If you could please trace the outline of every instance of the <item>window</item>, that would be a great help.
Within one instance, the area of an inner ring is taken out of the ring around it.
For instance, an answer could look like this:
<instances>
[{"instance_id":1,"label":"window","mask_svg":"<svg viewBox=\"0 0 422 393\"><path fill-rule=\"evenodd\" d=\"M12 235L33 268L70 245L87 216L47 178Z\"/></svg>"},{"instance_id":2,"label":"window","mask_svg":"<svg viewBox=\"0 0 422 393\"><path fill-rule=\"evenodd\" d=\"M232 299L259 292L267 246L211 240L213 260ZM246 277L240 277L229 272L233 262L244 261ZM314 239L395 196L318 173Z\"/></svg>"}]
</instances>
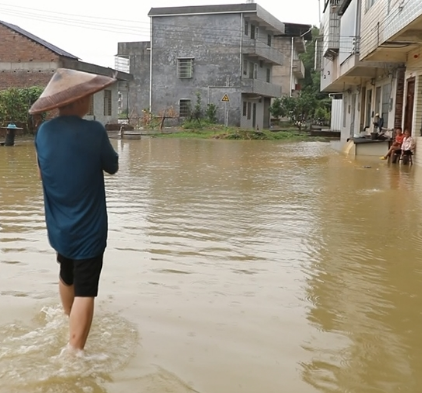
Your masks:
<instances>
[{"instance_id":1,"label":"window","mask_svg":"<svg viewBox=\"0 0 422 393\"><path fill-rule=\"evenodd\" d=\"M187 99L181 99L179 103L179 117L188 117L191 113L191 101Z\"/></svg>"},{"instance_id":2,"label":"window","mask_svg":"<svg viewBox=\"0 0 422 393\"><path fill-rule=\"evenodd\" d=\"M94 95L91 95L90 98L89 110L87 114L87 115L92 116L94 115L93 100L94 102Z\"/></svg>"},{"instance_id":3,"label":"window","mask_svg":"<svg viewBox=\"0 0 422 393\"><path fill-rule=\"evenodd\" d=\"M193 58L180 58L176 61L178 61L178 77L182 79L187 78L192 78L193 76Z\"/></svg>"},{"instance_id":4,"label":"window","mask_svg":"<svg viewBox=\"0 0 422 393\"><path fill-rule=\"evenodd\" d=\"M244 33L245 35L249 35L249 25L248 21L245 21L244 24Z\"/></svg>"},{"instance_id":5,"label":"window","mask_svg":"<svg viewBox=\"0 0 422 393\"><path fill-rule=\"evenodd\" d=\"M248 102L247 105L247 119L250 120L251 118L251 102Z\"/></svg>"},{"instance_id":6,"label":"window","mask_svg":"<svg viewBox=\"0 0 422 393\"><path fill-rule=\"evenodd\" d=\"M251 39L255 39L256 37L256 29L254 25L251 25L251 36L250 34Z\"/></svg>"},{"instance_id":7,"label":"window","mask_svg":"<svg viewBox=\"0 0 422 393\"><path fill-rule=\"evenodd\" d=\"M254 79L258 79L258 64L255 63L254 66Z\"/></svg>"},{"instance_id":8,"label":"window","mask_svg":"<svg viewBox=\"0 0 422 393\"><path fill-rule=\"evenodd\" d=\"M266 82L270 83L271 81L271 69L269 68L267 68L266 73Z\"/></svg>"},{"instance_id":9,"label":"window","mask_svg":"<svg viewBox=\"0 0 422 393\"><path fill-rule=\"evenodd\" d=\"M245 59L243 63L243 75L248 75L248 60Z\"/></svg>"},{"instance_id":10,"label":"window","mask_svg":"<svg viewBox=\"0 0 422 393\"><path fill-rule=\"evenodd\" d=\"M107 116L111 116L112 114L112 94L111 90L104 90L104 115Z\"/></svg>"},{"instance_id":11,"label":"window","mask_svg":"<svg viewBox=\"0 0 422 393\"><path fill-rule=\"evenodd\" d=\"M269 33L267 37L267 45L270 46L272 45L272 37Z\"/></svg>"},{"instance_id":12,"label":"window","mask_svg":"<svg viewBox=\"0 0 422 393\"><path fill-rule=\"evenodd\" d=\"M259 64L260 68L263 68L264 62L263 60L260 60Z\"/></svg>"},{"instance_id":13,"label":"window","mask_svg":"<svg viewBox=\"0 0 422 393\"><path fill-rule=\"evenodd\" d=\"M243 103L243 116L246 116L247 114L247 103L245 100Z\"/></svg>"}]
</instances>

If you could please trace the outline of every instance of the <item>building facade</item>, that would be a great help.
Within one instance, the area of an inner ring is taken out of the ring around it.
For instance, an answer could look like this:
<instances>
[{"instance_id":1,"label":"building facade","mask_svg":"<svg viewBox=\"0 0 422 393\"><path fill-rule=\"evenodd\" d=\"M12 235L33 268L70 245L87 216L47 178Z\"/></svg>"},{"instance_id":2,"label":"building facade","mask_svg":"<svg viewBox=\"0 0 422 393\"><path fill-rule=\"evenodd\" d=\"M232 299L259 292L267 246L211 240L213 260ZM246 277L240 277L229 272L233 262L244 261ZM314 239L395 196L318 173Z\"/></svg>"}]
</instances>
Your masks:
<instances>
[{"instance_id":1,"label":"building facade","mask_svg":"<svg viewBox=\"0 0 422 393\"><path fill-rule=\"evenodd\" d=\"M299 56L306 51L305 40L312 39L312 35L310 31L312 25L304 25L286 24L286 35L280 36L275 39L274 45L284 56L284 64L273 67L273 83L281 86L281 95L294 96L298 95L301 89L301 85L302 81L305 77L305 67ZM292 34L296 34L291 36L290 37L288 32L289 28L293 30ZM295 26L298 30L294 31Z\"/></svg>"},{"instance_id":2,"label":"building facade","mask_svg":"<svg viewBox=\"0 0 422 393\"><path fill-rule=\"evenodd\" d=\"M402 1L394 0L326 0L324 7L323 38L319 43L321 74L321 90L333 94L333 109L341 107L341 121L334 122L340 127L342 143L346 143L347 139L365 130L369 133L374 130L374 117L378 114L383 118L384 128L391 129L398 126L411 131L414 137L419 138L422 132L422 38L422 2L415 0ZM421 161L416 153L416 163ZM339 117L333 110L333 116Z\"/></svg>"},{"instance_id":3,"label":"building facade","mask_svg":"<svg viewBox=\"0 0 422 393\"><path fill-rule=\"evenodd\" d=\"M208 104L216 105L218 122L245 128L268 128L270 121L269 109L272 98L280 97L282 93L281 82L283 71L281 67L285 66L281 37L288 37L286 33L286 24L277 19L255 3L229 5L152 8L149 13L151 20L151 36L149 42L119 43L117 56L127 58L130 64L130 71L134 76L129 93L129 111L140 117L142 111L146 108L155 114L167 112L176 113L181 121L188 116L200 95L204 111ZM294 78L300 77L303 68L300 62L294 62ZM304 33L302 24L294 32L299 36ZM289 75L287 83L291 83Z\"/></svg>"},{"instance_id":4,"label":"building facade","mask_svg":"<svg viewBox=\"0 0 422 393\"><path fill-rule=\"evenodd\" d=\"M109 76L116 76L118 82L107 89L97 93L93 97L90 113L87 118L98 120L104 124L118 120L118 96L119 84L131 80L132 76L128 73L118 72L112 69L91 64L80 61L77 57L51 44L15 25L0 21L0 90L11 88L25 88L34 86L45 87L57 68L67 68Z\"/></svg>"}]
</instances>

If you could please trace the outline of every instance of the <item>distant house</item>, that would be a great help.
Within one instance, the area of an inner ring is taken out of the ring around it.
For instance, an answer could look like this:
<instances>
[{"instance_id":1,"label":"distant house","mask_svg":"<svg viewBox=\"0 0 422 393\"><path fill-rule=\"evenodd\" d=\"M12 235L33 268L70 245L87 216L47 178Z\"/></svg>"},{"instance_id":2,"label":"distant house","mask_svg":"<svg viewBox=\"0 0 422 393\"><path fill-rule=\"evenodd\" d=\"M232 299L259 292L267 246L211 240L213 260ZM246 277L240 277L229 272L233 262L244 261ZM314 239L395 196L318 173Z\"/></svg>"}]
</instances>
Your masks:
<instances>
[{"instance_id":1,"label":"distant house","mask_svg":"<svg viewBox=\"0 0 422 393\"><path fill-rule=\"evenodd\" d=\"M83 62L77 57L28 32L17 26L0 20L0 90L11 88L24 88L34 86L45 87L56 69L61 67L109 76L115 75L119 82L94 95L90 113L87 118L98 120L104 124L118 120L118 92L120 83L126 83L132 79L132 75L109 68Z\"/></svg>"},{"instance_id":2,"label":"distant house","mask_svg":"<svg viewBox=\"0 0 422 393\"><path fill-rule=\"evenodd\" d=\"M216 105L219 122L246 128L268 128L270 124L269 108L272 99L299 89L299 80L304 77L304 67L297 54L304 51L304 41L309 35L310 25L299 25L282 22L255 3L153 8L148 12L151 19L151 41L119 43L117 56L121 59L126 59L134 78L130 85L129 98L130 111L139 115L148 107L154 114L173 109L182 121L196 104L197 92L202 96L203 109L208 104Z\"/></svg>"}]
</instances>

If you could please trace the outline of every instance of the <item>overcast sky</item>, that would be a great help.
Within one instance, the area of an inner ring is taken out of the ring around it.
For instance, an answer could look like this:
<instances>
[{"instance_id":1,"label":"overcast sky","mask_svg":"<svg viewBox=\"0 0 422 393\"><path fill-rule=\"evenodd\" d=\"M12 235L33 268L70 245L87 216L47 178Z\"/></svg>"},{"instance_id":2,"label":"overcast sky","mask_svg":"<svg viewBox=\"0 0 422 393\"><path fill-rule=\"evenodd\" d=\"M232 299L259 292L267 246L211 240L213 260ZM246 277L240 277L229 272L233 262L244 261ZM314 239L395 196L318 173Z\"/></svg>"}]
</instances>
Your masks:
<instances>
[{"instance_id":1,"label":"overcast sky","mask_svg":"<svg viewBox=\"0 0 422 393\"><path fill-rule=\"evenodd\" d=\"M160 7L194 5L236 4L247 1L213 0L122 0L115 1L103 0L74 0L68 1L46 0L0 0L0 20L15 24L66 51L80 58L84 61L109 67L113 67L118 42L149 40L149 19L147 15L151 7ZM318 25L319 21L319 5L318 0L263 0L255 2L282 21Z\"/></svg>"}]
</instances>

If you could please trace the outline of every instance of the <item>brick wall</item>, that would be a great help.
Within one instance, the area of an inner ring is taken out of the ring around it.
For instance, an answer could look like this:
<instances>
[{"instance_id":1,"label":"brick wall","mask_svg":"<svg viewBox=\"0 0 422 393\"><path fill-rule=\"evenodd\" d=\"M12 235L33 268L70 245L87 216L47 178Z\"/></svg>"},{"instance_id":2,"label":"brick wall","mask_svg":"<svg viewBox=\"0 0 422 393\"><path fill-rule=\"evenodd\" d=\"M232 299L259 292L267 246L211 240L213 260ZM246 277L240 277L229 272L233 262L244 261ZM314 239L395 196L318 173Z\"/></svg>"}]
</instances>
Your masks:
<instances>
[{"instance_id":1,"label":"brick wall","mask_svg":"<svg viewBox=\"0 0 422 393\"><path fill-rule=\"evenodd\" d=\"M0 25L0 62L25 62L38 61L45 62L53 62L58 60L58 56L50 50L19 34L9 29L2 25Z\"/></svg>"},{"instance_id":2,"label":"brick wall","mask_svg":"<svg viewBox=\"0 0 422 393\"><path fill-rule=\"evenodd\" d=\"M0 24L0 89L6 89L12 87L16 87L45 86L51 77L54 71L52 64L58 63L59 59L58 55L41 45L13 31Z\"/></svg>"}]
</instances>

